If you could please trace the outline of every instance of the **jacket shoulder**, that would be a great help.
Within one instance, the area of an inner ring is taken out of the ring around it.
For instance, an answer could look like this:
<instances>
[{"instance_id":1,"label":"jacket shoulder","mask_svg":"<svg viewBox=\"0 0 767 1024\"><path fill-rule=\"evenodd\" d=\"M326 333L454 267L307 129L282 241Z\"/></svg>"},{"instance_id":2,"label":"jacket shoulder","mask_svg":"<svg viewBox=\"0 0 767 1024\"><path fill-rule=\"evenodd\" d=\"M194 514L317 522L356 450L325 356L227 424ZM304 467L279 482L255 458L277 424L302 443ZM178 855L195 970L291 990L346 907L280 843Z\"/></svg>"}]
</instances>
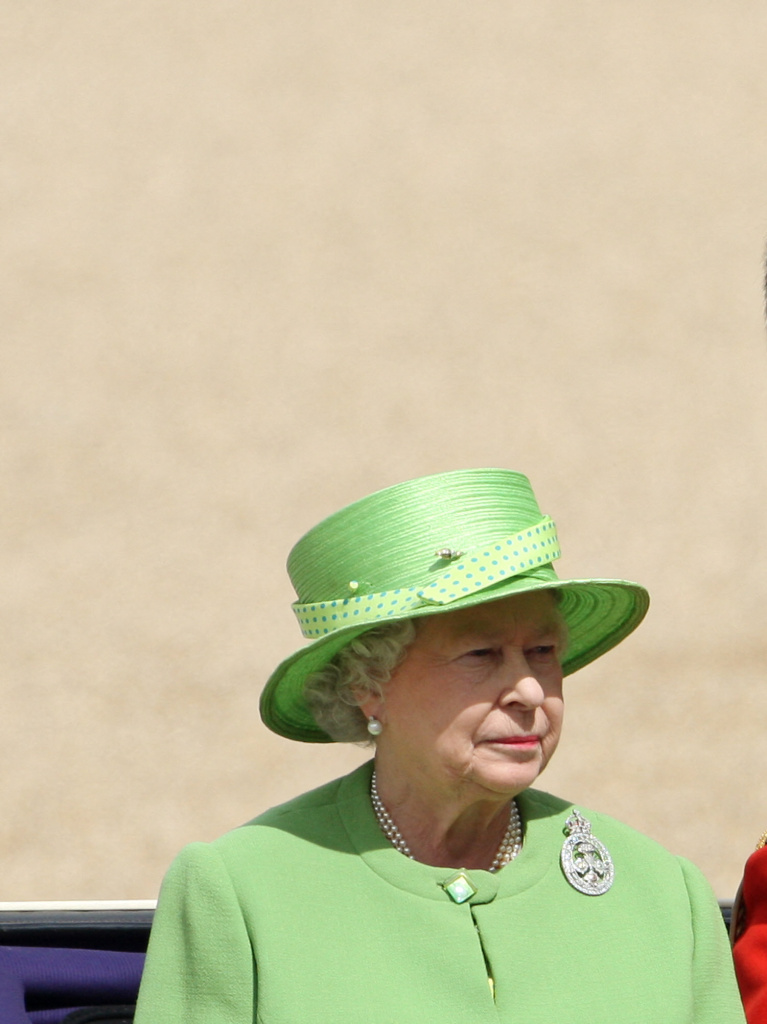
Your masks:
<instances>
[{"instance_id":1,"label":"jacket shoulder","mask_svg":"<svg viewBox=\"0 0 767 1024\"><path fill-rule=\"evenodd\" d=\"M352 773L330 782L265 811L249 821L218 838L211 845L225 860L259 850L269 851L273 857L278 851L301 841L336 849L347 849L349 841L339 810L343 803L360 801L368 791L370 770L368 765L363 765Z\"/></svg>"},{"instance_id":2,"label":"jacket shoulder","mask_svg":"<svg viewBox=\"0 0 767 1024\"><path fill-rule=\"evenodd\" d=\"M641 854L662 860L666 859L678 865L682 859L669 851L657 841L620 820L577 802L565 800L543 791L532 789L522 794L520 799L528 816L558 819L556 827L561 828L564 837L565 822L575 809L590 823L592 833L610 848L610 842Z\"/></svg>"}]
</instances>

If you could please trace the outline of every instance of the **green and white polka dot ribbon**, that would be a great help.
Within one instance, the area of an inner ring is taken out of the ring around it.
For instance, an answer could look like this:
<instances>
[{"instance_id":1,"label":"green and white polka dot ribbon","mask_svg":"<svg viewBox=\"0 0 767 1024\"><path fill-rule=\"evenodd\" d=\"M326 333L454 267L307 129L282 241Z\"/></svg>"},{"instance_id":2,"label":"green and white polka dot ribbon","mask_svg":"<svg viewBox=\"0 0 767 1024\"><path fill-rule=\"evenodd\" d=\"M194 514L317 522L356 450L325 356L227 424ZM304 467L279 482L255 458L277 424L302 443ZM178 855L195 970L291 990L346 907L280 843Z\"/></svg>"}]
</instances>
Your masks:
<instances>
[{"instance_id":1,"label":"green and white polka dot ribbon","mask_svg":"<svg viewBox=\"0 0 767 1024\"><path fill-rule=\"evenodd\" d=\"M350 580L351 596L307 604L294 603L293 607L304 637L317 638L348 625L374 622L429 605L440 606L448 604L470 593L495 585L505 578L519 575L558 558L561 554L554 522L547 516L540 522L518 533L477 550L453 555L453 563L445 573L429 583L377 593L360 595L354 592L359 585Z\"/></svg>"}]
</instances>

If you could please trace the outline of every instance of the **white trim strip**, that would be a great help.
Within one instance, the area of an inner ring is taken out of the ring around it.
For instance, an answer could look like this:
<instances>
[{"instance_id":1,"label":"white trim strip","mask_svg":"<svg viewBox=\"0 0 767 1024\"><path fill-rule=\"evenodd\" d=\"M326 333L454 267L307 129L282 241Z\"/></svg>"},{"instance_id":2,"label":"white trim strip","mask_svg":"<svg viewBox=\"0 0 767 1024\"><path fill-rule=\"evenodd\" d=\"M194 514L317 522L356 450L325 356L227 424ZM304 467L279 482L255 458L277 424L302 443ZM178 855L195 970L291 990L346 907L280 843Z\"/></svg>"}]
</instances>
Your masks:
<instances>
[{"instance_id":1,"label":"white trim strip","mask_svg":"<svg viewBox=\"0 0 767 1024\"><path fill-rule=\"evenodd\" d=\"M0 902L0 912L87 911L155 910L157 900L99 900L97 901L48 901Z\"/></svg>"}]
</instances>

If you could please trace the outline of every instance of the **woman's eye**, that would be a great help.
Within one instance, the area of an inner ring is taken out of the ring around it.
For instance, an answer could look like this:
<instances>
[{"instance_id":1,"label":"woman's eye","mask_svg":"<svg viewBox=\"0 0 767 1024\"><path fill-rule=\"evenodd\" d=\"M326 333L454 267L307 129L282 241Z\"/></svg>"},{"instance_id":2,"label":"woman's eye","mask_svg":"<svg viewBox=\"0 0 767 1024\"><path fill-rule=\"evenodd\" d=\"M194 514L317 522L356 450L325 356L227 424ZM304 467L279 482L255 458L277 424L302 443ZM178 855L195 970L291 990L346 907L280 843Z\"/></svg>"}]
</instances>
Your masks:
<instances>
[{"instance_id":1,"label":"woman's eye","mask_svg":"<svg viewBox=\"0 0 767 1024\"><path fill-rule=\"evenodd\" d=\"M491 656L496 652L491 648L482 648L469 651L466 655L467 657L476 658L486 658Z\"/></svg>"},{"instance_id":2,"label":"woman's eye","mask_svg":"<svg viewBox=\"0 0 767 1024\"><path fill-rule=\"evenodd\" d=\"M530 650L530 654L535 657L546 657L554 655L556 651L556 648L554 644L548 645L539 645L534 647Z\"/></svg>"}]
</instances>

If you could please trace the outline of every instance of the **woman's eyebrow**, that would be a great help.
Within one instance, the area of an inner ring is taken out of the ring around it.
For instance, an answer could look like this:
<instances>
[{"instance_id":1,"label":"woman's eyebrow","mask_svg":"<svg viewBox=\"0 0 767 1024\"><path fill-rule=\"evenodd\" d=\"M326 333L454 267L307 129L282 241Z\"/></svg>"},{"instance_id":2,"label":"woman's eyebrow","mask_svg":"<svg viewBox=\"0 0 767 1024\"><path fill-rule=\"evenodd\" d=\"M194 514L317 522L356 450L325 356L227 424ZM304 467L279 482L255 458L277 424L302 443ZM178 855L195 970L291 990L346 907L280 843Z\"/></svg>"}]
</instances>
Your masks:
<instances>
[{"instance_id":1,"label":"woman's eyebrow","mask_svg":"<svg viewBox=\"0 0 767 1024\"><path fill-rule=\"evenodd\" d=\"M470 623L456 630L453 638L458 641L466 641L467 639L484 640L498 640L502 635L502 630L488 626L483 626L482 623L474 622L476 623Z\"/></svg>"},{"instance_id":2,"label":"woman's eyebrow","mask_svg":"<svg viewBox=\"0 0 767 1024\"><path fill-rule=\"evenodd\" d=\"M468 624L458 629L454 635L455 640L461 642L472 640L487 642L499 642L505 637L505 629L486 625L478 622ZM535 638L554 636L563 639L567 636L566 626L562 621L553 617L551 620L532 629L532 633Z\"/></svg>"}]
</instances>

